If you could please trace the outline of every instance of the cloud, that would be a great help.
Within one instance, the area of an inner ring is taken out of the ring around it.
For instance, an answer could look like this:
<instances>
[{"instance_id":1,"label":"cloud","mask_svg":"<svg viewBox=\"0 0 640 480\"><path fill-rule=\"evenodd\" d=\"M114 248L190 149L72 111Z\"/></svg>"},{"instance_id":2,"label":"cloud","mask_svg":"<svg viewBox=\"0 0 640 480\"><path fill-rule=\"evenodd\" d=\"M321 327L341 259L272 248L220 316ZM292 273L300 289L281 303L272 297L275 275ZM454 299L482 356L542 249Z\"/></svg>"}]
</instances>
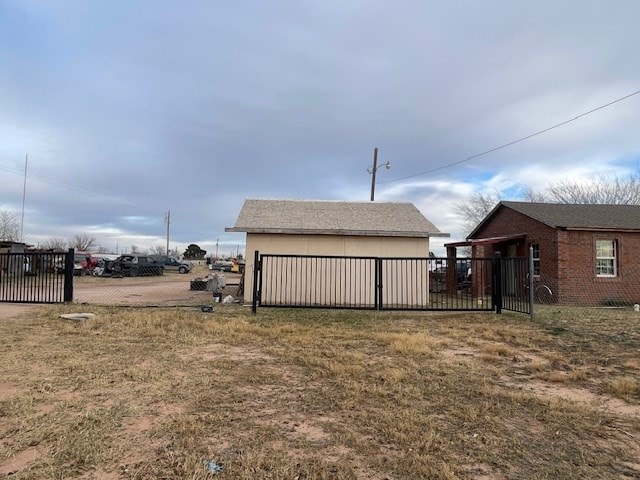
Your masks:
<instances>
[{"instance_id":1,"label":"cloud","mask_svg":"<svg viewBox=\"0 0 640 480\"><path fill-rule=\"evenodd\" d=\"M163 213L172 211L171 243L183 247L192 242L237 249L244 236L223 231L234 222L245 197L343 199L368 200L373 147L379 147L379 162L391 161L392 169L378 174L377 200L412 201L441 229L461 236L455 204L476 190L498 190L511 194L524 187L542 188L555 179L637 168L640 95L515 145L433 173L397 180L456 162L563 121L638 89L640 63L635 48L640 38L636 24L640 6L630 0L612 4L542 1L532 5L497 0L443 4L407 2L284 2L277 5L254 3L166 2L160 9L155 2L33 2L27 0L0 4L0 183L0 207L21 210L24 157L29 154L25 225L26 241L92 232L107 246L155 244L166 236Z\"/></svg>"}]
</instances>

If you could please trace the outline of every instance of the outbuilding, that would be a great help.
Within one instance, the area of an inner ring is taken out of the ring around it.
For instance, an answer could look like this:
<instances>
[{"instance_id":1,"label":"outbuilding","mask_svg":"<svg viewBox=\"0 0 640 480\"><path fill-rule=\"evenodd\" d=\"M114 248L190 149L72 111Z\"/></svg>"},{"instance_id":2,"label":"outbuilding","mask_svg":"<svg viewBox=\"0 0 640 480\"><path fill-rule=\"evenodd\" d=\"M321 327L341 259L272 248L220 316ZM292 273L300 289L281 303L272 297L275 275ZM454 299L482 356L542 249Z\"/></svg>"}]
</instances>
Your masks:
<instances>
[{"instance_id":1,"label":"outbuilding","mask_svg":"<svg viewBox=\"0 0 640 480\"><path fill-rule=\"evenodd\" d=\"M411 203L306 200L246 199L234 226L226 228L226 232L246 232L245 300L250 301L252 292L254 252L273 254L342 256L347 257L358 256L424 258L429 257L429 238L434 237L448 237L449 233L443 233Z\"/></svg>"}]
</instances>

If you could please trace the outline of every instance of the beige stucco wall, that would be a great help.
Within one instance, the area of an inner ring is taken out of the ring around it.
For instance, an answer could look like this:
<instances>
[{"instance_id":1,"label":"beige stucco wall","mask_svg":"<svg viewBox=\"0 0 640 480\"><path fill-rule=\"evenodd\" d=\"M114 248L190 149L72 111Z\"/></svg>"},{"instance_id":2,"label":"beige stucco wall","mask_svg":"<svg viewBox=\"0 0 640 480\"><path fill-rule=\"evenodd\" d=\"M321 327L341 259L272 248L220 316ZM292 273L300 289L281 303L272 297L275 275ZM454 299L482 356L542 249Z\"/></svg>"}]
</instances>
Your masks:
<instances>
[{"instance_id":1,"label":"beige stucco wall","mask_svg":"<svg viewBox=\"0 0 640 480\"><path fill-rule=\"evenodd\" d=\"M248 234L247 236L246 249L245 290L244 298L246 302L251 302L253 289L253 265L255 252L258 251L262 254L319 255L421 258L429 257L429 239L414 237L383 237L361 236L321 235ZM414 286L421 292L425 291L428 280L425 271L424 284Z\"/></svg>"}]
</instances>

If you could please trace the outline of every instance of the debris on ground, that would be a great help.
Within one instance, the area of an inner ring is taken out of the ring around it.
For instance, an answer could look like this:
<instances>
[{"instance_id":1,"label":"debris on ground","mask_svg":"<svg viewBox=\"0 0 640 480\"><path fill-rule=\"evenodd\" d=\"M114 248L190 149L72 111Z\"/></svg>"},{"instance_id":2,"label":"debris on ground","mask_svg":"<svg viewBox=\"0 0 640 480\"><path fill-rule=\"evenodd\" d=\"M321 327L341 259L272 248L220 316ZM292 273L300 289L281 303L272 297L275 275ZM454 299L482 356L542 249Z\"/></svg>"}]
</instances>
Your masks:
<instances>
[{"instance_id":1,"label":"debris on ground","mask_svg":"<svg viewBox=\"0 0 640 480\"><path fill-rule=\"evenodd\" d=\"M212 473L216 474L221 473L224 471L224 467L221 465L215 462L211 461L205 461L204 463L207 469Z\"/></svg>"},{"instance_id":2,"label":"debris on ground","mask_svg":"<svg viewBox=\"0 0 640 480\"><path fill-rule=\"evenodd\" d=\"M73 313L69 314L62 314L58 317L70 320L90 320L94 318L95 318L95 314L91 313Z\"/></svg>"}]
</instances>

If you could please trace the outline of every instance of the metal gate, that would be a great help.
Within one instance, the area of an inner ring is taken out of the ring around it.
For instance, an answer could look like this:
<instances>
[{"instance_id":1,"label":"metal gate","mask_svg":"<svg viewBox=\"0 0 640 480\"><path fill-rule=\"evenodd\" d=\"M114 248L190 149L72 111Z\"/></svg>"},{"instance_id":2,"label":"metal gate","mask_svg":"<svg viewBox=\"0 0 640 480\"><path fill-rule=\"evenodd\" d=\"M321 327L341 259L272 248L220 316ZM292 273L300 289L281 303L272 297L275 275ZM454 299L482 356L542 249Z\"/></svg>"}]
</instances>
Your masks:
<instances>
[{"instance_id":1,"label":"metal gate","mask_svg":"<svg viewBox=\"0 0 640 480\"><path fill-rule=\"evenodd\" d=\"M255 252L254 260L252 306L255 314L257 307L338 308L349 309L396 310L439 310L494 311L499 313L502 309L530 313L530 307L523 296L526 292L521 288L514 288L525 284L519 280L527 259L505 258L440 258L436 257L416 258L360 257L262 254ZM508 298L502 297L504 291Z\"/></svg>"},{"instance_id":2,"label":"metal gate","mask_svg":"<svg viewBox=\"0 0 640 480\"><path fill-rule=\"evenodd\" d=\"M533 276L532 257L502 257L498 254L496 254L494 267L495 283L497 287L495 294L495 302L496 310L499 314L502 309L512 311L533 315L533 296L532 284Z\"/></svg>"},{"instance_id":3,"label":"metal gate","mask_svg":"<svg viewBox=\"0 0 640 480\"><path fill-rule=\"evenodd\" d=\"M73 248L67 252L33 252L29 251L21 253L0 253L0 302L27 303L59 303L72 301L73 295Z\"/></svg>"}]
</instances>

